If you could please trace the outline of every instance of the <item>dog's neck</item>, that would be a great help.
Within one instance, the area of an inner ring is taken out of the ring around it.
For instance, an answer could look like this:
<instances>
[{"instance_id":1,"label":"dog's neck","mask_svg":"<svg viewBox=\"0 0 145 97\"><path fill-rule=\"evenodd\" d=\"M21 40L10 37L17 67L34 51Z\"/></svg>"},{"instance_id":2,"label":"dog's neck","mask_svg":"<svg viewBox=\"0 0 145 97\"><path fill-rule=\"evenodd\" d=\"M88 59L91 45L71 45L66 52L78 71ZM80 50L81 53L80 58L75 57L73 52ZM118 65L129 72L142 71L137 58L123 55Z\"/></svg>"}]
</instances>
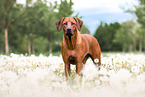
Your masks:
<instances>
[{"instance_id":1,"label":"dog's neck","mask_svg":"<svg viewBox=\"0 0 145 97\"><path fill-rule=\"evenodd\" d=\"M76 48L76 45L79 45L81 42L82 36L81 38L81 33L77 30L74 34L73 36L69 37L64 35L63 37L65 38L63 38L65 43L66 43L68 49L72 50Z\"/></svg>"}]
</instances>

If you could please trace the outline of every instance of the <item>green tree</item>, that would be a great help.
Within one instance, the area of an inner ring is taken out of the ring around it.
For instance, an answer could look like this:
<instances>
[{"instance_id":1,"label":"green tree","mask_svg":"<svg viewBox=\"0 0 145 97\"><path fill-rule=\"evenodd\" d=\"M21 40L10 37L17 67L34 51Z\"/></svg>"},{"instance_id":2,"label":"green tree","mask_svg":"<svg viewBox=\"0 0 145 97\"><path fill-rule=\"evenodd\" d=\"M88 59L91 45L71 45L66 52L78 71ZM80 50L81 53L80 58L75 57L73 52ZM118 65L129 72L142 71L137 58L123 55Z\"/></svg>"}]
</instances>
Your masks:
<instances>
[{"instance_id":1,"label":"green tree","mask_svg":"<svg viewBox=\"0 0 145 97\"><path fill-rule=\"evenodd\" d=\"M143 41L145 46L145 32L144 34L145 30L145 0L137 0L141 3L140 4L139 6L136 6L135 15L136 13L138 23L142 24L140 25L142 26L138 29L138 33L140 37L139 40L140 41L139 44L140 44L139 49L140 47L139 51L142 51L142 43ZM144 45L144 49L145 51L145 47Z\"/></svg>"},{"instance_id":2,"label":"green tree","mask_svg":"<svg viewBox=\"0 0 145 97\"><path fill-rule=\"evenodd\" d=\"M25 48L29 48L28 49L29 54L34 53L35 53L35 49L36 51L37 52L42 51L46 51L46 48L48 44L45 43L48 43L45 38L49 36L48 33L51 34L53 34L53 32L51 32L49 28L52 27L52 29L56 29L51 25L53 25L55 24L49 21L52 21L52 19L48 20L47 16L48 17L53 17L51 18L56 17L51 15L53 12L54 14L54 10L52 5L51 3L49 7L47 4L48 2L46 1L38 0L34 3L30 2L27 2L26 7L33 11L26 16L28 17L24 19L20 22L22 23L18 25L20 29L20 32L25 36L25 40L23 40L23 43L27 44L23 47ZM43 43L39 44L41 43L36 39L45 40L43 41L45 42L41 41ZM44 45L44 47L41 47L37 45ZM48 40L50 39L48 38L47 38Z\"/></svg>"},{"instance_id":3,"label":"green tree","mask_svg":"<svg viewBox=\"0 0 145 97\"><path fill-rule=\"evenodd\" d=\"M22 31L27 35L28 43L28 50L29 54L34 53L35 53L34 39L37 35L40 30L41 27L40 22L42 22L41 19L44 18L44 14L45 16L44 12L48 12L48 8L46 2L40 1L42 0L37 0L33 5L33 6L28 6L30 4L32 5L32 2L28 2L27 5L32 11L33 11L32 13L28 15L28 17L24 20L23 25L25 27L25 31Z\"/></svg>"},{"instance_id":4,"label":"green tree","mask_svg":"<svg viewBox=\"0 0 145 97\"><path fill-rule=\"evenodd\" d=\"M56 4L54 7L49 1L49 6L47 6L47 2L44 3L44 2L42 3L46 4L42 6L44 7L40 7L43 8L42 14L43 14L42 18L40 20L39 26L40 26L38 30L38 34L47 39L49 43L48 45L49 49L49 52L52 53L53 48L53 44L58 40L60 36L58 35L57 30L55 25L55 21L57 21L57 13L54 12L55 8L56 10Z\"/></svg>"},{"instance_id":5,"label":"green tree","mask_svg":"<svg viewBox=\"0 0 145 97\"><path fill-rule=\"evenodd\" d=\"M136 42L137 38L136 29L136 24L133 20L129 20L121 24L121 27L120 27L115 35L115 37L113 41L115 43L120 43L118 44L122 45L122 48L124 52L128 47L129 51L133 51L132 50L133 47L135 52L136 50Z\"/></svg>"},{"instance_id":6,"label":"green tree","mask_svg":"<svg viewBox=\"0 0 145 97\"><path fill-rule=\"evenodd\" d=\"M1 33L4 31L2 30L4 29L0 28L0 53L3 53L4 51L4 36L3 38L4 35L3 34L5 33Z\"/></svg>"},{"instance_id":7,"label":"green tree","mask_svg":"<svg viewBox=\"0 0 145 97\"><path fill-rule=\"evenodd\" d=\"M120 50L121 46L118 44L113 42L113 40L115 36L115 34L120 27L120 24L117 22L109 24L109 25L106 23L101 22L100 25L96 30L94 34L95 37L98 41L101 47L102 51L116 51Z\"/></svg>"},{"instance_id":8,"label":"green tree","mask_svg":"<svg viewBox=\"0 0 145 97\"><path fill-rule=\"evenodd\" d=\"M43 29L41 33L40 34L44 37L48 39L49 43L49 51L51 54L53 49L52 45L53 47L53 42L57 41L58 39L57 38L61 37L59 36L56 28L55 25L56 18L53 12L49 12L51 13L46 13L44 17L44 18L41 23L42 27L41 29Z\"/></svg>"},{"instance_id":9,"label":"green tree","mask_svg":"<svg viewBox=\"0 0 145 97\"><path fill-rule=\"evenodd\" d=\"M3 27L4 28L5 36L5 53L7 54L9 53L8 40L8 30L9 26L10 26L16 23L17 22L21 21L22 19L26 17L26 13L29 11L25 9L24 8L22 4L17 4L16 0L0 0L0 27Z\"/></svg>"},{"instance_id":10,"label":"green tree","mask_svg":"<svg viewBox=\"0 0 145 97\"><path fill-rule=\"evenodd\" d=\"M142 26L138 26L137 30L136 28L137 38L139 42L139 52L142 52L143 45L142 47L143 41L145 39L143 39L145 36L144 31L145 33L144 29L145 30ZM144 48L145 48L145 47L144 46Z\"/></svg>"},{"instance_id":11,"label":"green tree","mask_svg":"<svg viewBox=\"0 0 145 97\"><path fill-rule=\"evenodd\" d=\"M133 9L128 9L127 12L135 14L137 17L137 21L140 25L140 27L138 27L136 31L137 33L136 32L137 35L135 36L138 36L139 44L139 51L142 51L142 45L143 41L145 46L145 32L144 34L145 28L144 29L145 25L145 0L137 0L139 1L139 5L136 6L135 4L135 10ZM144 45L144 49L145 51L145 47Z\"/></svg>"},{"instance_id":12,"label":"green tree","mask_svg":"<svg viewBox=\"0 0 145 97\"><path fill-rule=\"evenodd\" d=\"M63 17L68 17L72 15L74 11L73 12L72 7L74 3L73 4L72 0L68 1L70 2L68 4L67 0L61 0L61 4L59 5L58 12L57 16L59 19Z\"/></svg>"},{"instance_id":13,"label":"green tree","mask_svg":"<svg viewBox=\"0 0 145 97\"><path fill-rule=\"evenodd\" d=\"M82 33L80 34L90 34L90 31L86 25L83 25L80 32Z\"/></svg>"}]
</instances>

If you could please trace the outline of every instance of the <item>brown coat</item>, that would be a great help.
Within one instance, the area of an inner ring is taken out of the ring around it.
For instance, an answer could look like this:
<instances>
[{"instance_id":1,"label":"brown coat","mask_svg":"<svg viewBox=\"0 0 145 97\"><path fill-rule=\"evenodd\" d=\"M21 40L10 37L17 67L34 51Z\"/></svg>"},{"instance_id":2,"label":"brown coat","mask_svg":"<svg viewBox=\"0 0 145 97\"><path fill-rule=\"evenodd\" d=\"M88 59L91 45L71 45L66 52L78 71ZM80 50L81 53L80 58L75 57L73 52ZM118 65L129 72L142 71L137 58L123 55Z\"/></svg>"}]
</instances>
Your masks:
<instances>
[{"instance_id":1,"label":"brown coat","mask_svg":"<svg viewBox=\"0 0 145 97\"><path fill-rule=\"evenodd\" d=\"M88 57L92 57L91 58L96 65L99 66L101 65L101 50L98 42L95 37L91 36L93 35L86 34L82 34L78 31L81 30L82 24L83 26L83 21L75 17L68 17L64 18L59 19L61 20L56 21L56 26L59 31L63 28L63 38L61 51L62 55L65 65L65 71L67 79L67 81L70 75L70 64L75 64L76 66L76 71L79 75L82 68L82 64L85 64ZM94 61L98 59L98 63L97 61Z\"/></svg>"}]
</instances>

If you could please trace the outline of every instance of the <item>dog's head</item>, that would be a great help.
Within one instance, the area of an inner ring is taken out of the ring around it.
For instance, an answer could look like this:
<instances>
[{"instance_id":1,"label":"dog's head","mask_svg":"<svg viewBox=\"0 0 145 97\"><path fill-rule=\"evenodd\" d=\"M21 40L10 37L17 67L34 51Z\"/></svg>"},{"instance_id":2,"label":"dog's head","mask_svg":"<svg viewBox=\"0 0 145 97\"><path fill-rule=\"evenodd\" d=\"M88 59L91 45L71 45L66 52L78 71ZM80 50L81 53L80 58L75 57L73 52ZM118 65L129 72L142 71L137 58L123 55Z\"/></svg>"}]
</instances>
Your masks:
<instances>
[{"instance_id":1,"label":"dog's head","mask_svg":"<svg viewBox=\"0 0 145 97\"><path fill-rule=\"evenodd\" d=\"M80 31L83 24L83 21L75 17L66 17L64 18L64 17L55 22L56 26L59 32L60 31L61 31L62 27L63 29L64 33L67 37L68 35L69 37L74 35L77 31L78 29Z\"/></svg>"}]
</instances>

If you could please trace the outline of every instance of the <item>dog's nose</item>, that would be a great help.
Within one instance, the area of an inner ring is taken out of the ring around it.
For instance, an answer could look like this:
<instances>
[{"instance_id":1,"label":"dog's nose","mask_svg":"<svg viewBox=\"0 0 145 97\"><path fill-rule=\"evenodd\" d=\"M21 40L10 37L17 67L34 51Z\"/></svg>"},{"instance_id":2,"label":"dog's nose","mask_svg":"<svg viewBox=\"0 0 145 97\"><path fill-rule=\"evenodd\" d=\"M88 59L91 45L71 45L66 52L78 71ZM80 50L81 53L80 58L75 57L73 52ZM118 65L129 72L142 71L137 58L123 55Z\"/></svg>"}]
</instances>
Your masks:
<instances>
[{"instance_id":1,"label":"dog's nose","mask_svg":"<svg viewBox=\"0 0 145 97\"><path fill-rule=\"evenodd\" d=\"M72 29L71 28L67 28L67 32L70 33Z\"/></svg>"}]
</instances>

